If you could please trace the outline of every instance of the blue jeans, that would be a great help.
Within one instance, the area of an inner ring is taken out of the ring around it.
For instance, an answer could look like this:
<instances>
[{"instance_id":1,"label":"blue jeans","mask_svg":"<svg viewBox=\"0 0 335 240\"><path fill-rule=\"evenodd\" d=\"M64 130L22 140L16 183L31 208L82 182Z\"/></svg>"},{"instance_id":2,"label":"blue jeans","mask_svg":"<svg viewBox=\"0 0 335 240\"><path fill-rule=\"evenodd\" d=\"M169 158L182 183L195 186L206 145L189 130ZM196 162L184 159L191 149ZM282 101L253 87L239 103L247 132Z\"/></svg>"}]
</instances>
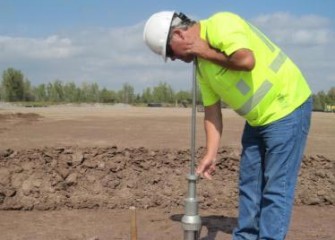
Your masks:
<instances>
[{"instance_id":1,"label":"blue jeans","mask_svg":"<svg viewBox=\"0 0 335 240\"><path fill-rule=\"evenodd\" d=\"M289 115L266 126L253 127L246 123L242 139L242 144L243 148L240 165L239 192L239 212L238 225L234 231L233 236L234 240L284 240L289 226L294 198L295 187L302 159L310 124L312 105L312 99L310 98Z\"/></svg>"}]
</instances>

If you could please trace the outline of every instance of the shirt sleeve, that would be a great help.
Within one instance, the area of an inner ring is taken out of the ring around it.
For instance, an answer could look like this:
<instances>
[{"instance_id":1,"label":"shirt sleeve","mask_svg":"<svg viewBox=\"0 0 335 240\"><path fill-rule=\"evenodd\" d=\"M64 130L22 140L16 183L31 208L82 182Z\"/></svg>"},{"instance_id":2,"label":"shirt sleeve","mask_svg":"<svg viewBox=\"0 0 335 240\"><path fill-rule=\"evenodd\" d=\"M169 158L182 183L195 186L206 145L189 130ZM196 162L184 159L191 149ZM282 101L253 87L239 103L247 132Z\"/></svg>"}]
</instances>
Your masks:
<instances>
[{"instance_id":1,"label":"shirt sleeve","mask_svg":"<svg viewBox=\"0 0 335 240\"><path fill-rule=\"evenodd\" d=\"M223 12L214 15L209 19L208 24L206 35L207 40L211 46L223 52L225 52L228 56L240 49L248 49L252 50L251 48L249 39L245 29L246 25L245 21L237 15L227 12Z\"/></svg>"}]
</instances>

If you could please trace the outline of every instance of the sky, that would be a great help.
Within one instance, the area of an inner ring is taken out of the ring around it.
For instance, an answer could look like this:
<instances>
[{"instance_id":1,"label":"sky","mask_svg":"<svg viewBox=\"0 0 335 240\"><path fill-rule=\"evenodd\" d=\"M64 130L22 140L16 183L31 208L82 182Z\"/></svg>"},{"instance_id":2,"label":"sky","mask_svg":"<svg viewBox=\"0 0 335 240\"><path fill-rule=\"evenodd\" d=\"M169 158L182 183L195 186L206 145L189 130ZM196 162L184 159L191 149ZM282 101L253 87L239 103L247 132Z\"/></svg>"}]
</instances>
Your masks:
<instances>
[{"instance_id":1,"label":"sky","mask_svg":"<svg viewBox=\"0 0 335 240\"><path fill-rule=\"evenodd\" d=\"M173 10L184 13L196 20L204 19L217 12L224 11L234 12L254 24L264 32L290 56L301 69L310 85L313 92L326 91L335 86L335 14L335 0L253 0L217 0L195 1L161 0L121 0L0 0L0 73L10 67L20 70L33 86L58 80L65 82L75 82L78 87L84 83L97 83L101 88L105 87L111 90L120 90L125 83L132 85L137 93L141 93L146 87L153 87L163 82L169 84L175 91L191 89L192 65L177 61L169 61L165 63L160 56L154 54L146 47L143 41L143 30L145 22L153 13L164 10Z\"/></svg>"}]
</instances>

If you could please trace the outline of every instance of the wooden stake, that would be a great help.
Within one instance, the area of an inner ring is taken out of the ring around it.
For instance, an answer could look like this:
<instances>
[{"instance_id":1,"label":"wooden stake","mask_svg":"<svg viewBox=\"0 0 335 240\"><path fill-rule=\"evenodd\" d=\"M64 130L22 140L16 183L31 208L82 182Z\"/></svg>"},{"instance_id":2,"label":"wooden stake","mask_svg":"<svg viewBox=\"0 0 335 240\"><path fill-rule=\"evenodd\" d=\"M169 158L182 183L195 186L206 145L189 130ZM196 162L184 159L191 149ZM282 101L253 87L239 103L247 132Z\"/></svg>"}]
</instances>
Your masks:
<instances>
[{"instance_id":1,"label":"wooden stake","mask_svg":"<svg viewBox=\"0 0 335 240\"><path fill-rule=\"evenodd\" d=\"M131 208L130 206L131 216L131 230L130 228L131 234L131 240L135 240L139 239L137 237L137 224L136 209L133 205Z\"/></svg>"}]
</instances>

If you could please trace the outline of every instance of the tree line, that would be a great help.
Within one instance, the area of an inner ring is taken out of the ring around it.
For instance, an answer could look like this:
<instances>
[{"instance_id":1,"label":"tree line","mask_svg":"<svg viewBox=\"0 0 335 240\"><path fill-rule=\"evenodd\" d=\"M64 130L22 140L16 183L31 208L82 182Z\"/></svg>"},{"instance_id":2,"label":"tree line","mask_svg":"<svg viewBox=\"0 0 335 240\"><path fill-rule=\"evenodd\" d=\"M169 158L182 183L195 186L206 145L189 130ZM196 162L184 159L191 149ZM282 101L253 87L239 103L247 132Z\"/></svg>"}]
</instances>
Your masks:
<instances>
[{"instance_id":1,"label":"tree line","mask_svg":"<svg viewBox=\"0 0 335 240\"><path fill-rule=\"evenodd\" d=\"M320 111L335 112L335 87L331 87L327 92L323 91L318 92L317 94L313 94L313 110L316 111Z\"/></svg>"},{"instance_id":2,"label":"tree line","mask_svg":"<svg viewBox=\"0 0 335 240\"><path fill-rule=\"evenodd\" d=\"M157 86L145 88L141 94L135 93L134 87L127 83L124 84L120 90L112 90L105 88L100 88L97 83L89 83L85 82L78 86L73 82L67 82L65 83L60 80L56 80L52 82L40 84L36 86L32 86L30 82L21 71L13 68L9 68L3 71L1 84L0 87L0 97L1 101L12 102L38 102L61 103L124 103L128 104L147 103L161 103L172 104L186 102L191 102L191 91L174 91L171 86L164 82L160 83Z\"/></svg>"},{"instance_id":3,"label":"tree line","mask_svg":"<svg viewBox=\"0 0 335 240\"><path fill-rule=\"evenodd\" d=\"M192 99L192 95L191 91L174 91L170 85L166 83L159 83L157 86L145 88L140 94L135 93L134 87L127 83L124 84L120 90L112 90L105 88L100 88L97 83L84 83L78 86L73 82L63 82L59 80L34 86L30 82L21 71L13 68L9 68L3 71L0 87L0 97L1 101L12 102L39 102L62 103L108 103L143 104L154 103L177 104L191 103ZM313 95L314 104L313 109L317 111L324 111L328 109L334 109L335 103L335 87L331 87L327 92L321 91ZM198 97L200 103L201 101L201 95L199 92Z\"/></svg>"}]
</instances>

